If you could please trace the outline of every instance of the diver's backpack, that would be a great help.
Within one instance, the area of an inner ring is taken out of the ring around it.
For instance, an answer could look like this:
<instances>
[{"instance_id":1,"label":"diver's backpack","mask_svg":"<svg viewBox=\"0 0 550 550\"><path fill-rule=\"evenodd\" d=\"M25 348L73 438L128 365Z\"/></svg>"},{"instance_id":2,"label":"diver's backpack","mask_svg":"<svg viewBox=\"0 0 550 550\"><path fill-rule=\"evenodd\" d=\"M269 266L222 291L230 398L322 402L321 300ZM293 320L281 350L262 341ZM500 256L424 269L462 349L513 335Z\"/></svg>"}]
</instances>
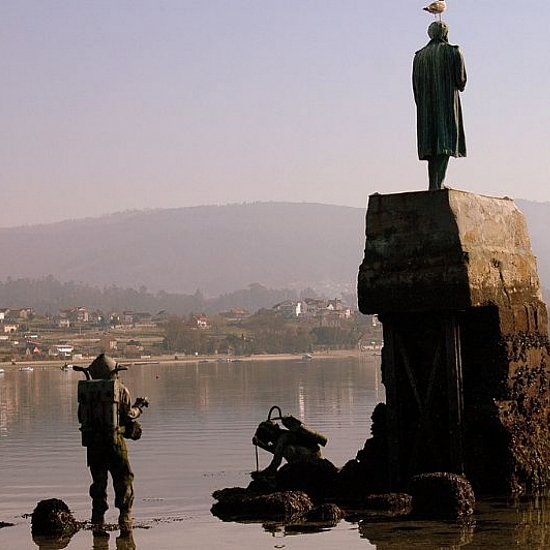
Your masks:
<instances>
[{"instance_id":1,"label":"diver's backpack","mask_svg":"<svg viewBox=\"0 0 550 550\"><path fill-rule=\"evenodd\" d=\"M291 415L281 416L281 421L284 426L292 432L295 433L299 440L305 444L325 446L328 441L327 437L320 433L313 430Z\"/></svg>"},{"instance_id":2,"label":"diver's backpack","mask_svg":"<svg viewBox=\"0 0 550 550\"><path fill-rule=\"evenodd\" d=\"M95 442L112 443L116 442L119 431L119 410L122 394L122 386L118 379L107 380L103 379L95 380L79 380L78 385L78 417L81 425L80 429L82 434L82 445L87 447Z\"/></svg>"}]
</instances>

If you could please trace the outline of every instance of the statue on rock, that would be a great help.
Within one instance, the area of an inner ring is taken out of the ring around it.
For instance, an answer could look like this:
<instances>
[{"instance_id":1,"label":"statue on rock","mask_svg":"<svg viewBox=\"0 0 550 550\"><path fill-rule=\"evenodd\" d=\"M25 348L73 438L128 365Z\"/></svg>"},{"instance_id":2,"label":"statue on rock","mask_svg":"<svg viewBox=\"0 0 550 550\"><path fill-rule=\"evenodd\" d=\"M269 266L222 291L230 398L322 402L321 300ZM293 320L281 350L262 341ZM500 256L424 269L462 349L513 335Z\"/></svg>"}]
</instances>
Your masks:
<instances>
[{"instance_id":1,"label":"statue on rock","mask_svg":"<svg viewBox=\"0 0 550 550\"><path fill-rule=\"evenodd\" d=\"M325 436L308 428L301 421L290 415L283 416L279 407L275 406L270 409L267 420L260 423L252 440L253 444L273 454L273 458L268 467L251 473L253 480L273 478L283 459L290 463L294 462L321 459L322 455L320 446L325 446L328 440ZM272 417L273 411L278 411L280 416ZM275 420L280 420L285 429L280 427Z\"/></svg>"},{"instance_id":2,"label":"statue on rock","mask_svg":"<svg viewBox=\"0 0 550 550\"><path fill-rule=\"evenodd\" d=\"M459 47L448 43L448 27L445 22L437 21L429 25L428 32L430 40L426 46L416 52L413 63L413 89L417 112L417 135L419 160L428 160L429 190L442 190L450 157L466 157L466 146L461 104L459 95L465 88L467 79L464 59Z\"/></svg>"}]
</instances>

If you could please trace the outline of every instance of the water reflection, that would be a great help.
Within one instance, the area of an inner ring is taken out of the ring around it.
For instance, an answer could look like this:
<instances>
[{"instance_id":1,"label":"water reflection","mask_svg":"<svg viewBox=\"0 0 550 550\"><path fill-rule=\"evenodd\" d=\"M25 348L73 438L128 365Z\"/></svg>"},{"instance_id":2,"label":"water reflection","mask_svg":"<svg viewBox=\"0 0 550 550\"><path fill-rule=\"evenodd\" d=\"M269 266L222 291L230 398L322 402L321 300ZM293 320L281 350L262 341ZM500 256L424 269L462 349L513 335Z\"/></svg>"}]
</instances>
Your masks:
<instances>
[{"instance_id":1,"label":"water reflection","mask_svg":"<svg viewBox=\"0 0 550 550\"><path fill-rule=\"evenodd\" d=\"M263 523L262 526L265 531L276 537L283 537L295 535L313 534L325 532L337 526L337 524L317 524L309 523L307 524L303 523L295 524L291 523L287 524L277 523Z\"/></svg>"},{"instance_id":2,"label":"water reflection","mask_svg":"<svg viewBox=\"0 0 550 550\"><path fill-rule=\"evenodd\" d=\"M38 547L41 550L60 550L66 548L69 544L71 540L72 536L58 536L54 537L46 536L37 536L33 535L32 537L33 541Z\"/></svg>"},{"instance_id":3,"label":"water reflection","mask_svg":"<svg viewBox=\"0 0 550 550\"><path fill-rule=\"evenodd\" d=\"M474 517L462 522L440 521L422 521L391 518L374 513L358 522L359 538L370 543L379 550L403 550L411 548L442 549L449 550L463 548L517 548L533 550L547 550L550 546L550 497L527 497L520 500L492 499L483 499L478 503ZM263 522L261 528L276 538L321 533L331 530L335 526L308 524L285 524L278 522ZM344 520L338 525L337 530L350 532L353 525ZM347 540L345 547L353 547L353 541Z\"/></svg>"},{"instance_id":4,"label":"water reflection","mask_svg":"<svg viewBox=\"0 0 550 550\"><path fill-rule=\"evenodd\" d=\"M464 523L403 521L398 522L374 521L361 521L359 527L360 536L369 540L378 550L412 548L414 547L455 549L468 545L473 542L474 536L475 522Z\"/></svg>"},{"instance_id":5,"label":"water reflection","mask_svg":"<svg viewBox=\"0 0 550 550\"><path fill-rule=\"evenodd\" d=\"M116 542L115 550L136 550L136 546L132 532L127 534L118 536L115 540ZM93 540L93 550L109 550L110 546L109 545L110 539L109 535L105 536L100 536L94 535Z\"/></svg>"},{"instance_id":6,"label":"water reflection","mask_svg":"<svg viewBox=\"0 0 550 550\"><path fill-rule=\"evenodd\" d=\"M460 548L465 546L479 548L504 548L545 549L550 548L550 498L538 496L515 500L497 499L482 499L477 503L474 517L465 522L395 521L380 518L360 521L359 526L360 536L375 545L378 550L421 547L437 549L441 548L450 549Z\"/></svg>"}]
</instances>

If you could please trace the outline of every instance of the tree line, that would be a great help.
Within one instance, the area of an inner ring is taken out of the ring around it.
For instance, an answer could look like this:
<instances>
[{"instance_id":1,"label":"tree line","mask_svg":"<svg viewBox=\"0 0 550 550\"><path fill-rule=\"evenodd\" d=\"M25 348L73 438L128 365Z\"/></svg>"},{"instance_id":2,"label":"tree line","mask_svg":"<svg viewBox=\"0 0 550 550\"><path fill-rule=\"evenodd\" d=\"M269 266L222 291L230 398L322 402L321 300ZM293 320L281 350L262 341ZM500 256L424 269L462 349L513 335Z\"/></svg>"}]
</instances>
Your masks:
<instances>
[{"instance_id":1,"label":"tree line","mask_svg":"<svg viewBox=\"0 0 550 550\"><path fill-rule=\"evenodd\" d=\"M153 314L163 311L176 315L187 315L193 312L202 312L212 314L234 308L241 308L253 312L287 300L296 300L306 296L316 298L317 294L311 289L305 289L299 292L291 289L270 289L258 283L249 284L247 288L238 290L215 297L207 297L199 288L193 295L173 293L163 291L151 292L144 286L137 289L112 286L103 288L73 281L61 282L50 275L38 279L22 278L0 281L0 308L10 308L33 307L39 315L51 315L64 308L84 306L90 309L104 312L130 310L147 312Z\"/></svg>"},{"instance_id":2,"label":"tree line","mask_svg":"<svg viewBox=\"0 0 550 550\"><path fill-rule=\"evenodd\" d=\"M355 314L348 319L344 319L328 324L319 319L286 318L276 311L261 308L254 314L240 321L230 322L219 316L209 318L209 328L199 330L180 317L170 319L163 324L165 338L164 343L165 353L177 353L206 355L219 354L231 356L243 356L255 354L302 353L328 349L355 349L362 340L381 342L381 329L379 325L373 325L372 317Z\"/></svg>"}]
</instances>

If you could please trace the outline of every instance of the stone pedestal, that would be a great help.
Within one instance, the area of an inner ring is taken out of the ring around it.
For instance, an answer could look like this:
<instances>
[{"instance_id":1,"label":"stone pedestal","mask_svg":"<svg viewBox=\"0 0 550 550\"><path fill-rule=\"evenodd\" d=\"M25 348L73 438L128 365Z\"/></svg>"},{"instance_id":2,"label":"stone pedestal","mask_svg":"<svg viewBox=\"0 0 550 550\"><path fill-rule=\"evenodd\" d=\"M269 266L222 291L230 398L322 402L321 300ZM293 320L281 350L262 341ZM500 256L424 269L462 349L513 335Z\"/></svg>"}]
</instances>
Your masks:
<instances>
[{"instance_id":1,"label":"stone pedestal","mask_svg":"<svg viewBox=\"0 0 550 550\"><path fill-rule=\"evenodd\" d=\"M439 191L370 196L367 214L365 257L358 274L359 311L379 315L384 331L382 373L386 391L390 477L393 490L403 486L411 476L422 472L445 471L465 474L478 492L495 492L550 487L550 432L547 424L550 413L550 372L546 306L541 300L540 284L524 217L510 199L499 199L446 189Z\"/></svg>"}]
</instances>

